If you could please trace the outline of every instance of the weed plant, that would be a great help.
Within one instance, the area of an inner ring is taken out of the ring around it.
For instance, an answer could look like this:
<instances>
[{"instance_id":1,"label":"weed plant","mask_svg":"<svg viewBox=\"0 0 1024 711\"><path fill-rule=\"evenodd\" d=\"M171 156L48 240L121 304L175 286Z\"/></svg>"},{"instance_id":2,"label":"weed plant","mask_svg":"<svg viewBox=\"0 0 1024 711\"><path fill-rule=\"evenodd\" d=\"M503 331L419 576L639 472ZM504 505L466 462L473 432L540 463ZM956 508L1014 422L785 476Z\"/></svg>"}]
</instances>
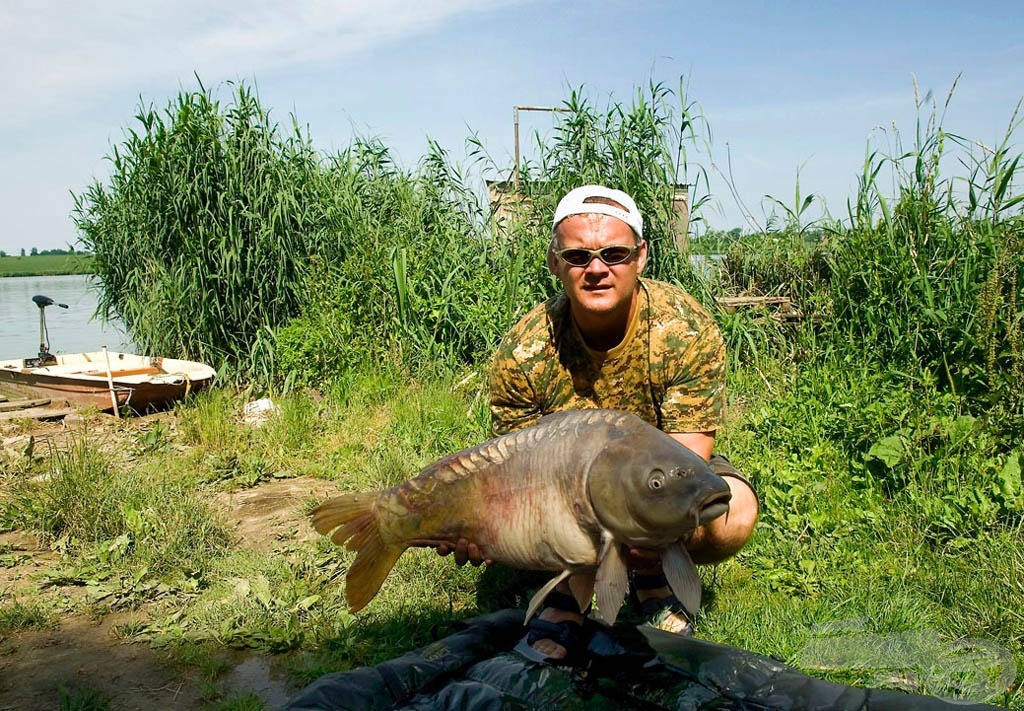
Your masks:
<instances>
[{"instance_id":1,"label":"weed plant","mask_svg":"<svg viewBox=\"0 0 1024 711\"><path fill-rule=\"evenodd\" d=\"M83 684L71 690L60 684L58 689L59 701L57 708L61 711L108 711L111 707L111 700L108 694Z\"/></svg>"},{"instance_id":2,"label":"weed plant","mask_svg":"<svg viewBox=\"0 0 1024 711\"><path fill-rule=\"evenodd\" d=\"M4 603L0 610L0 633L8 634L12 631L30 629L52 629L58 625L58 618L56 612L35 601L24 603L16 599L10 600L7 595L0 599Z\"/></svg>"},{"instance_id":3,"label":"weed plant","mask_svg":"<svg viewBox=\"0 0 1024 711\"><path fill-rule=\"evenodd\" d=\"M940 168L949 145L962 145L964 140L946 133L941 124L941 112L918 101L919 109L926 115L919 120L913 146L905 150L897 140L897 155L873 153L868 157L856 205L851 210L851 228L835 238L831 261L834 278L835 323L850 349L866 350L878 362L898 363L912 377L935 378L945 387L968 398L964 403L977 414L994 406L1005 412L1021 413L1022 402L1014 382L1021 367L1020 315L1023 297L1018 279L1022 257L1020 248L1021 218L1009 210L1021 202L1008 193L1020 161L1001 150L984 161L968 154L959 158L972 167L965 202L959 196L957 179L942 176ZM898 186L895 204L888 201L878 175L888 165ZM1019 123L1015 112L1002 146L1010 145ZM978 178L982 174L998 178Z\"/></svg>"},{"instance_id":4,"label":"weed plant","mask_svg":"<svg viewBox=\"0 0 1024 711\"><path fill-rule=\"evenodd\" d=\"M162 580L191 588L211 562L231 541L231 534L198 493L184 482L152 472L127 469L109 462L87 437L75 440L69 449L52 451L49 470L9 482L0 498L0 516L5 528L32 531L50 542L53 547L69 556L66 566L55 576L61 580L108 580L119 595L134 588L152 591Z\"/></svg>"}]
</instances>

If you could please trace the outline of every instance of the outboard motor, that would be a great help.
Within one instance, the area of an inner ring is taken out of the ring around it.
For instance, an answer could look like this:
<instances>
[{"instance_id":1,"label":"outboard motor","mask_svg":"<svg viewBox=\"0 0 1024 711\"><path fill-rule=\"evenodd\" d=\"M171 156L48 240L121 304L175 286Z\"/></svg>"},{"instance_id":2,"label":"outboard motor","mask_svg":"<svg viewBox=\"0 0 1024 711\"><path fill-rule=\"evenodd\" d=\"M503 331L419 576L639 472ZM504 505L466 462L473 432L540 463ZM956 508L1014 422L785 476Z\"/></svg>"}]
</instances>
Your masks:
<instances>
[{"instance_id":1,"label":"outboard motor","mask_svg":"<svg viewBox=\"0 0 1024 711\"><path fill-rule=\"evenodd\" d=\"M52 298L41 295L34 295L31 300L39 307L40 325L40 343L38 357L25 359L24 366L27 368L38 367L56 363L56 357L49 352L48 337L48 332L45 319L45 307L55 305L65 309L69 308L67 304L59 303L55 302Z\"/></svg>"}]
</instances>

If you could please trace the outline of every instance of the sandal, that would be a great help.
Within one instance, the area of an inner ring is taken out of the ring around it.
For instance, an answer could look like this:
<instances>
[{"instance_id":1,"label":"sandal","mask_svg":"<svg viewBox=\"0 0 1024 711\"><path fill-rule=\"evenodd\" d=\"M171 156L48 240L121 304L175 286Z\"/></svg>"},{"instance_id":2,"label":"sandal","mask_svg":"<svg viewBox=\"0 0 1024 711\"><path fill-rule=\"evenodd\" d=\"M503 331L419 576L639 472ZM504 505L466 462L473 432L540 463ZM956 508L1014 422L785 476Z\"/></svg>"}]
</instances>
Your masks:
<instances>
[{"instance_id":1,"label":"sandal","mask_svg":"<svg viewBox=\"0 0 1024 711\"><path fill-rule=\"evenodd\" d=\"M631 599L638 607L645 624L661 630L685 636L692 636L695 631L695 614L686 608L677 597L673 594L663 598L648 598L641 601L636 594L636 590L650 590L669 586L664 574L646 575L632 574L631 579ZM678 630L666 629L666 622L672 617L682 617L685 622L684 628Z\"/></svg>"},{"instance_id":2,"label":"sandal","mask_svg":"<svg viewBox=\"0 0 1024 711\"><path fill-rule=\"evenodd\" d=\"M533 662L561 666L575 666L585 659L590 635L584 621L566 620L553 622L534 617L528 623L528 632L513 649ZM559 610L585 615L571 595L553 591L545 599L547 609L553 608ZM541 640L550 640L565 649L566 655L560 658L551 657L535 649L532 645Z\"/></svg>"}]
</instances>

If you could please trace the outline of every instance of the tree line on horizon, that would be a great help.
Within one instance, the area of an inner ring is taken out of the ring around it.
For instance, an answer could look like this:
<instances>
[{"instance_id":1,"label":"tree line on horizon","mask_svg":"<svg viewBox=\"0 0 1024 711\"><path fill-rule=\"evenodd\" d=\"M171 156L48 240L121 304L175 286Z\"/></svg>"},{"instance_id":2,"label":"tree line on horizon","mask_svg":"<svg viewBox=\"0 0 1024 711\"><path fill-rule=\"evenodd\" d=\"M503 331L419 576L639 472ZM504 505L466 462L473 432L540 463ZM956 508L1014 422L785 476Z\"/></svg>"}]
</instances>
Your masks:
<instances>
[{"instance_id":1,"label":"tree line on horizon","mask_svg":"<svg viewBox=\"0 0 1024 711\"><path fill-rule=\"evenodd\" d=\"M20 256L20 257L33 256L44 256L48 255L65 256L80 254L84 254L84 252L76 250L74 246L70 245L67 249L63 249L57 248L40 250L36 247L31 247L27 254L25 248L20 248L18 255L9 254L4 250L0 249L0 258Z\"/></svg>"}]
</instances>

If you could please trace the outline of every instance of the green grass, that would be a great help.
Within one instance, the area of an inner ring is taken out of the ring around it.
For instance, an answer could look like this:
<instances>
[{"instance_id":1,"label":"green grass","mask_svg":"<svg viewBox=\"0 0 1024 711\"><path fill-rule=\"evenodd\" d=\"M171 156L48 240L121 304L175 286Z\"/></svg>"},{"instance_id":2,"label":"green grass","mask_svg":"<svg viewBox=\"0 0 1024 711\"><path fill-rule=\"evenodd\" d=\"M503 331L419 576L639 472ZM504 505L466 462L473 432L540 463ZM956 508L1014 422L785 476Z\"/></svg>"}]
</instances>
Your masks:
<instances>
[{"instance_id":1,"label":"green grass","mask_svg":"<svg viewBox=\"0 0 1024 711\"><path fill-rule=\"evenodd\" d=\"M59 707L60 711L107 711L110 707L109 695L85 685L80 686L71 690L62 685L58 685Z\"/></svg>"},{"instance_id":2,"label":"green grass","mask_svg":"<svg viewBox=\"0 0 1024 711\"><path fill-rule=\"evenodd\" d=\"M12 256L0 257L0 277L35 276L44 276L74 274L91 274L93 270L93 260L91 255L83 254L57 255L48 255Z\"/></svg>"},{"instance_id":3,"label":"green grass","mask_svg":"<svg viewBox=\"0 0 1024 711\"><path fill-rule=\"evenodd\" d=\"M58 585L86 584L93 593L81 603L96 615L111 607L150 607L150 621L125 631L130 638L171 649L188 665L188 650L250 648L288 656L295 681L305 684L323 673L379 662L429 642L432 625L477 614L480 571L418 548L404 554L377 597L356 617L345 610L343 575L353 555L322 538L303 544L287 536L275 542L271 556L230 545L209 502L215 494L256 484L244 464L225 469L224 461L253 461L279 476L312 475L353 491L385 486L413 475L423 464L487 437L480 382L451 375L411 378L390 371L361 373L316 396L304 391L274 397L280 413L258 429L237 424L244 398L224 390L207 393L177 410L172 421L126 440L130 459L120 463L100 441L84 442L36 467L54 474L30 485L7 480L2 501L8 527L42 530L64 555L47 579ZM789 374L782 370L759 374L744 370L733 373L728 425L719 448L757 482L764 506L756 536L736 559L704 571L707 592L700 637L801 664L822 628L854 624L882 639L914 639L933 634L940 652L962 637L986 640L1007 650L1024 665L1024 621L1016 602L1024 592L1021 528L1005 518L985 519L987 509L961 511L961 520L975 527L954 535L930 525L929 501L942 500L918 472L906 471L896 493L848 454L842 432L869 429L906 395L892 391L876 414L853 412L866 405L856 399L886 392L879 383L851 372L844 399L828 399L819 373ZM842 683L884 685L876 673L854 667L807 670ZM24 599L9 613L9 627L44 624L42 591L39 600ZM952 694L945 677L934 672L920 692ZM970 449L934 451L950 463L979 456ZM1020 693L992 700L1015 709L1024 708ZM950 403L940 397L924 397L936 414ZM295 503L309 511L313 501Z\"/></svg>"},{"instance_id":4,"label":"green grass","mask_svg":"<svg viewBox=\"0 0 1024 711\"><path fill-rule=\"evenodd\" d=\"M48 609L35 600L25 603L16 600L12 601L0 598L0 634L8 633L15 630L32 629L49 629L56 626L57 618L55 611Z\"/></svg>"}]
</instances>

